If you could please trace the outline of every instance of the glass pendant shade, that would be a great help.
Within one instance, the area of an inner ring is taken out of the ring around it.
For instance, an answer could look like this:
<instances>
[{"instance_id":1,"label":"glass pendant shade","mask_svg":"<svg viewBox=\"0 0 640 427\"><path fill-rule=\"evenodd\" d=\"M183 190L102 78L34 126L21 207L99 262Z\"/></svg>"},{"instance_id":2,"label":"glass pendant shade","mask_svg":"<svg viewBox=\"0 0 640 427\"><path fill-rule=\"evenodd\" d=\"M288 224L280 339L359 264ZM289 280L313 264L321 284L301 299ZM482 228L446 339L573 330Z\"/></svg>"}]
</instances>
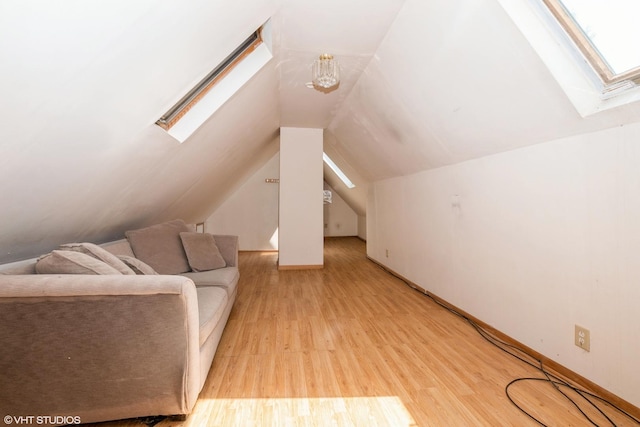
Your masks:
<instances>
[{"instance_id":1,"label":"glass pendant shade","mask_svg":"<svg viewBox=\"0 0 640 427\"><path fill-rule=\"evenodd\" d=\"M339 74L339 66L337 62L331 54L322 54L314 63L312 67L313 79L312 81L314 86L325 88L330 88L338 84L340 79Z\"/></svg>"}]
</instances>

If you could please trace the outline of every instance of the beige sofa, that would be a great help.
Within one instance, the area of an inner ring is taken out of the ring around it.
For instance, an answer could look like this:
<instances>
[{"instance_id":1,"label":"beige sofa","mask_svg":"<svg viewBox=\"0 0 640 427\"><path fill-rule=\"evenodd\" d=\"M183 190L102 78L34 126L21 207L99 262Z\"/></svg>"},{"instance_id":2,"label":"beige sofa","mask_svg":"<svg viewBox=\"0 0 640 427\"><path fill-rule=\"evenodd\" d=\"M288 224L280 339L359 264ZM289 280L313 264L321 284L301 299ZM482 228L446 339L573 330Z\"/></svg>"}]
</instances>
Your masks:
<instances>
[{"instance_id":1,"label":"beige sofa","mask_svg":"<svg viewBox=\"0 0 640 427\"><path fill-rule=\"evenodd\" d=\"M133 268L134 273L94 274L37 274L39 260L35 259L0 266L0 412L1 417L41 416L32 420L35 425L54 425L162 415L185 415L190 413L203 386L237 294L238 272L238 241L236 236L212 236L225 266L205 271L189 271L178 274L141 274ZM137 261L135 248L130 238L104 244L100 248L122 260ZM192 230L181 221L168 223L180 230ZM160 252L168 245L152 239ZM170 263L172 254L164 253L164 260Z\"/></svg>"}]
</instances>

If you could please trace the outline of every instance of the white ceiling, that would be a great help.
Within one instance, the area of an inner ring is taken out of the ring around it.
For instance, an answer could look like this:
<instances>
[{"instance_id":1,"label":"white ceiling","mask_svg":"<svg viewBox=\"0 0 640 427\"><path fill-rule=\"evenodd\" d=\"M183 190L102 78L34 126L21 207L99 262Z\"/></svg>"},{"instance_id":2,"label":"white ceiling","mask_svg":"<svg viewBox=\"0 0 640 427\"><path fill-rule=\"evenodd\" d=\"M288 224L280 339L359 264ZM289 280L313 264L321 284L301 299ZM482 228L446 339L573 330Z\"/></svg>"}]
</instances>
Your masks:
<instances>
[{"instance_id":1,"label":"white ceiling","mask_svg":"<svg viewBox=\"0 0 640 427\"><path fill-rule=\"evenodd\" d=\"M279 75L281 126L327 128L338 110L371 60L378 47L403 4L405 0L353 0L349 1L329 0L320 4L314 1L282 0L279 4L278 12L274 17L274 47ZM311 64L321 53L329 53L334 55L341 65L341 82L338 89L328 93L308 88L306 84L311 81Z\"/></svg>"},{"instance_id":2,"label":"white ceiling","mask_svg":"<svg viewBox=\"0 0 640 427\"><path fill-rule=\"evenodd\" d=\"M70 240L104 241L121 236L125 229L176 217L201 222L276 151L279 126L325 128L325 149L357 184L355 192L340 188L327 172L327 180L358 213L365 213L367 182L412 173L570 135L638 121L640 114L637 104L581 118L549 72L497 0L323 0L191 0L185 1L155 0L92 2L77 0L13 0L0 2L0 117L3 136L0 140L0 225L0 262L30 257ZM274 59L220 109L185 143L179 144L152 123L258 27L271 20ZM333 53L342 65L342 81L338 89L327 94L308 88L311 62L323 52Z\"/></svg>"}]
</instances>

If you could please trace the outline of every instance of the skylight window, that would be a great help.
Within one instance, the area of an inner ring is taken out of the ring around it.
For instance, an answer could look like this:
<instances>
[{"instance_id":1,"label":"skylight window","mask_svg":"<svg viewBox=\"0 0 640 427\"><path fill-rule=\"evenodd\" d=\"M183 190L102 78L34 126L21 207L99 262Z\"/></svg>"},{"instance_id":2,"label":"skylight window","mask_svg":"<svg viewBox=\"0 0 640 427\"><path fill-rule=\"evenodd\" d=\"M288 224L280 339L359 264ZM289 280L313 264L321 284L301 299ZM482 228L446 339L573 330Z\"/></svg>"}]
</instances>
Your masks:
<instances>
[{"instance_id":1,"label":"skylight window","mask_svg":"<svg viewBox=\"0 0 640 427\"><path fill-rule=\"evenodd\" d=\"M632 43L639 40L640 26L634 26L634 20L640 10L640 2L635 0L508 0L497 0L511 18L553 76L579 114L584 117L614 108L640 101L640 50Z\"/></svg>"},{"instance_id":2,"label":"skylight window","mask_svg":"<svg viewBox=\"0 0 640 427\"><path fill-rule=\"evenodd\" d=\"M349 189L354 188L355 186L342 170L335 164L327 154L323 152L323 160L331 169L341 180Z\"/></svg>"},{"instance_id":3,"label":"skylight window","mask_svg":"<svg viewBox=\"0 0 640 427\"><path fill-rule=\"evenodd\" d=\"M272 57L271 51L263 42L263 35L269 37L268 31L270 27L268 22L252 34L226 58L162 116L156 123L179 141L183 142L196 130L235 93L259 71Z\"/></svg>"},{"instance_id":4,"label":"skylight window","mask_svg":"<svg viewBox=\"0 0 640 427\"><path fill-rule=\"evenodd\" d=\"M602 81L605 86L625 81L636 83L640 82L640 50L637 45L640 35L640 27L637 22L637 18L640 7L636 0L558 0L543 0L547 6L589 62Z\"/></svg>"}]
</instances>

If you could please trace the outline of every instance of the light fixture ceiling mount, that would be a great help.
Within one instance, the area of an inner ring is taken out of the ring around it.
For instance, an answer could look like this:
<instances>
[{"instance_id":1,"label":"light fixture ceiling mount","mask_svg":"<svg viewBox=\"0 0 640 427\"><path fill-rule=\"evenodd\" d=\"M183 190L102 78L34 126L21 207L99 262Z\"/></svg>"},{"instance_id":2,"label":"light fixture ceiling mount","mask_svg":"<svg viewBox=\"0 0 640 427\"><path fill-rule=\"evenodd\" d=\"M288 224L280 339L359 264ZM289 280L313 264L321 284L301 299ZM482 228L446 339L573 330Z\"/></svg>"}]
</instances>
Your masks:
<instances>
[{"instance_id":1,"label":"light fixture ceiling mount","mask_svg":"<svg viewBox=\"0 0 640 427\"><path fill-rule=\"evenodd\" d=\"M340 68L338 63L331 54L325 53L315 60L312 66L312 82L314 87L321 89L330 89L336 87L340 82Z\"/></svg>"}]
</instances>

